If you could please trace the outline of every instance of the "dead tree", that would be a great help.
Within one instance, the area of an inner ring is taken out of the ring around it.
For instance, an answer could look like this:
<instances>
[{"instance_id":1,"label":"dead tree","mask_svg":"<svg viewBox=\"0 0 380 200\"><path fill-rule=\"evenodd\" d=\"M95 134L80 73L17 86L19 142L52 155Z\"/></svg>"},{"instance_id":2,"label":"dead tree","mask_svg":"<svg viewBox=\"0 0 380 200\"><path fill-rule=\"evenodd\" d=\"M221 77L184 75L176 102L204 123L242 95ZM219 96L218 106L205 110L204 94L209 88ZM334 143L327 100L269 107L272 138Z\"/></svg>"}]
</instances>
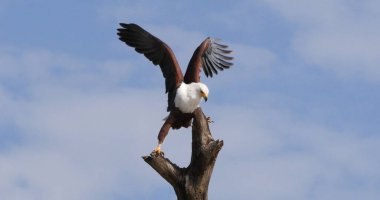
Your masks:
<instances>
[{"instance_id":1,"label":"dead tree","mask_svg":"<svg viewBox=\"0 0 380 200\"><path fill-rule=\"evenodd\" d=\"M194 111L194 116L192 128L192 149L191 162L187 168L181 168L162 155L156 155L144 156L143 159L167 181L173 186L178 200L208 200L208 187L217 156L223 145L223 140L214 140L210 132L207 119L200 108L199 108Z\"/></svg>"}]
</instances>

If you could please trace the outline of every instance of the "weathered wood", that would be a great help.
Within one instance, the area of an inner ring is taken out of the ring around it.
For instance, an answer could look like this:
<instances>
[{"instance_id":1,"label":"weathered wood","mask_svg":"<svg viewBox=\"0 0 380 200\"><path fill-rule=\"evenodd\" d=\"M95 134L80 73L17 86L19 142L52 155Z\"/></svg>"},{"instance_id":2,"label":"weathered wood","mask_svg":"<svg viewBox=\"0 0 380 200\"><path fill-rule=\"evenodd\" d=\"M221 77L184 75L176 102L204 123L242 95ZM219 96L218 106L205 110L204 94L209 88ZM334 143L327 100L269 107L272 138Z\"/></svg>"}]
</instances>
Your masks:
<instances>
[{"instance_id":1,"label":"weathered wood","mask_svg":"<svg viewBox=\"0 0 380 200\"><path fill-rule=\"evenodd\" d=\"M187 168L181 168L162 155L156 155L144 156L143 159L167 181L173 186L178 200L208 200L208 187L217 156L223 145L223 140L214 140L209 129L208 122L200 107L194 111L194 116L192 130L192 149L191 162Z\"/></svg>"}]
</instances>

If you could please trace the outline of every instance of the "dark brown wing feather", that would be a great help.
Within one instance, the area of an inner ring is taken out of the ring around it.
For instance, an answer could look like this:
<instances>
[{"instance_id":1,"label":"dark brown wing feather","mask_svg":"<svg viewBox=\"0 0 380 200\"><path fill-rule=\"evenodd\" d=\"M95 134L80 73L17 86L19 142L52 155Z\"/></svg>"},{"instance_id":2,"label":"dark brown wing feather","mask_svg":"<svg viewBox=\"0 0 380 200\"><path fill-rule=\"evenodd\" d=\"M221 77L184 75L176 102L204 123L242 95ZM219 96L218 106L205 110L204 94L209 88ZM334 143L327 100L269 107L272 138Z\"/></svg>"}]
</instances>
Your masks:
<instances>
[{"instance_id":1,"label":"dark brown wing feather","mask_svg":"<svg viewBox=\"0 0 380 200\"><path fill-rule=\"evenodd\" d=\"M168 111L174 108L174 100L176 93L177 86L178 88L183 80L183 76L181 70L177 61L174 54L169 46L156 37L149 33L139 26L135 24L128 24L120 23L121 28L117 29L118 33L119 39L135 49L139 53L143 54L155 65L159 65L163 74L165 81L166 93L168 93Z\"/></svg>"},{"instance_id":2,"label":"dark brown wing feather","mask_svg":"<svg viewBox=\"0 0 380 200\"><path fill-rule=\"evenodd\" d=\"M187 70L185 74L184 81L186 83L196 82L200 82L200 72L202 67L206 77L211 77L219 72L229 68L234 64L230 61L234 58L228 55L233 51L226 49L229 47L226 45L220 44L218 39L206 38L201 44L195 51L189 63Z\"/></svg>"}]
</instances>

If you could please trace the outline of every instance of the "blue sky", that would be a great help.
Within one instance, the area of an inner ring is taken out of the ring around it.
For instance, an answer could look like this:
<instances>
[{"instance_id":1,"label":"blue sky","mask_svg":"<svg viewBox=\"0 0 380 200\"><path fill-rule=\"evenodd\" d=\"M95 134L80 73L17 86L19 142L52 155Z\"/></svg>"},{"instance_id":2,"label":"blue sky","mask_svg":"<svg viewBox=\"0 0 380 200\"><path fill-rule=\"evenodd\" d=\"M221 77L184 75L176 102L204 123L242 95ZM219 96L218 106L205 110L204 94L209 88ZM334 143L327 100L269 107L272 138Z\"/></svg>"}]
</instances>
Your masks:
<instances>
[{"instance_id":1,"label":"blue sky","mask_svg":"<svg viewBox=\"0 0 380 200\"><path fill-rule=\"evenodd\" d=\"M140 156L149 154L156 144L156 136L166 114L166 98L161 71L117 39L116 32L119 22L133 22L140 25L170 45L184 70L194 50L207 36L222 38L234 51L234 67L211 79L202 78L211 90L208 103L202 103L203 111L216 122L210 126L214 138L224 140L225 144L218 158L209 189L209 199L316 200L342 199L349 200L363 199L372 200L380 198L380 132L380 55L379 0L321 0L317 1L277 0L197 1L185 2L173 1L52 1L0 0L0 199L13 200L77 200L176 199L173 189L145 163ZM191 129L184 129L169 133L163 147L166 156L181 166L187 166L190 159Z\"/></svg>"}]
</instances>

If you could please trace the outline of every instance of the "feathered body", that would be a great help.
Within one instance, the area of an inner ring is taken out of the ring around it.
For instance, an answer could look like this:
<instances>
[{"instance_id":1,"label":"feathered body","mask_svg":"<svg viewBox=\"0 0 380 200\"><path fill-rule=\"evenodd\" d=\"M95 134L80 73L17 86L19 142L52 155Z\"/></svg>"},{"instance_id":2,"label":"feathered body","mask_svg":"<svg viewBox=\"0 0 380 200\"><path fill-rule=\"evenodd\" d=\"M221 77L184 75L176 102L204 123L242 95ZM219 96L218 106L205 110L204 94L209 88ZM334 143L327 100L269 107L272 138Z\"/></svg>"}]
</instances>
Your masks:
<instances>
[{"instance_id":1,"label":"feathered body","mask_svg":"<svg viewBox=\"0 0 380 200\"><path fill-rule=\"evenodd\" d=\"M227 55L232 52L226 49L229 47L216 42L220 40L210 38L206 38L195 51L189 63L184 77L175 56L169 46L156 37L146 31L136 24L128 24L120 23L121 27L118 30L119 39L135 49L138 53L142 53L155 65L159 65L165 79L165 87L168 94L168 104L167 111L170 112L159 132L158 139L160 144L163 142L170 128L178 129L182 127L190 127L193 116L193 112L199 105L202 99L207 100L209 91L206 85L200 82L200 72L202 68L207 78L211 77L219 71L229 68L233 64L229 61L233 58Z\"/></svg>"}]
</instances>

